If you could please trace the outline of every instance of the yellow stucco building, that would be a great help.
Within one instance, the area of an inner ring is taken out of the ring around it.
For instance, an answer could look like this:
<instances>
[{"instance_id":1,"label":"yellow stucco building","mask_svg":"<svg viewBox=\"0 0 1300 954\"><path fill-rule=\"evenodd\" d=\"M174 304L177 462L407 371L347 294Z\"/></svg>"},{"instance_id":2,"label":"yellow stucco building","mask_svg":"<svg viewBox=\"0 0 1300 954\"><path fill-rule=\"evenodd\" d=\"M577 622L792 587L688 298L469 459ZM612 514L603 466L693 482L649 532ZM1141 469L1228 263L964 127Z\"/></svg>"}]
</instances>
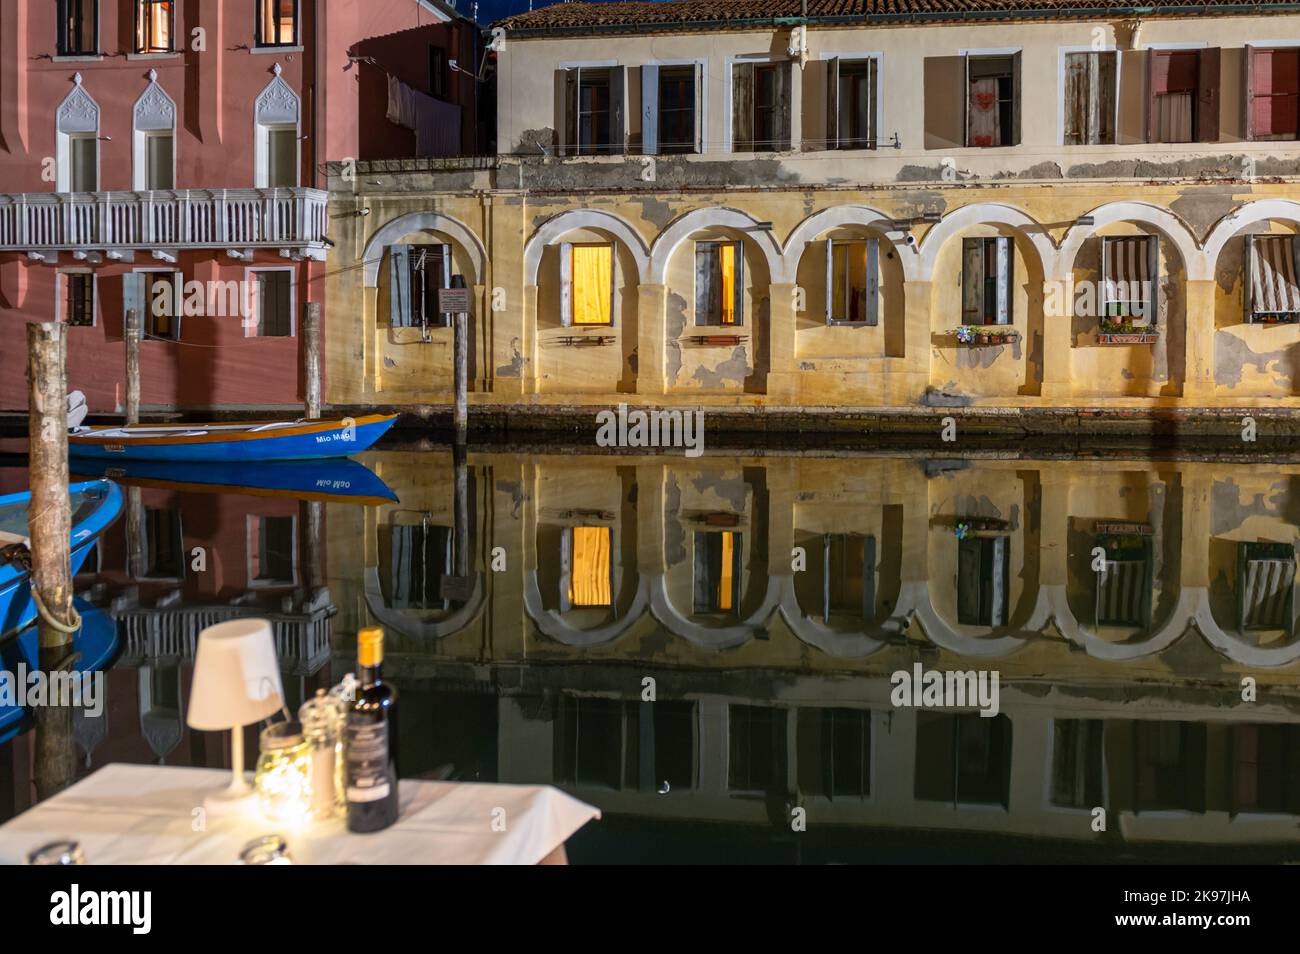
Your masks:
<instances>
[{"instance_id":1,"label":"yellow stucco building","mask_svg":"<svg viewBox=\"0 0 1300 954\"><path fill-rule=\"evenodd\" d=\"M475 159L333 164L326 399L336 405L446 406L452 396L452 332L436 293L459 274L470 288L470 408L569 413L618 403L811 413L818 409L1294 409L1299 403L1300 291L1297 287L1299 16L1288 5L1144 7L1051 13L1027 3L917 5L910 13L879 13L874 5L767 0L560 5L507 19L494 28L498 156Z\"/></svg>"}]
</instances>

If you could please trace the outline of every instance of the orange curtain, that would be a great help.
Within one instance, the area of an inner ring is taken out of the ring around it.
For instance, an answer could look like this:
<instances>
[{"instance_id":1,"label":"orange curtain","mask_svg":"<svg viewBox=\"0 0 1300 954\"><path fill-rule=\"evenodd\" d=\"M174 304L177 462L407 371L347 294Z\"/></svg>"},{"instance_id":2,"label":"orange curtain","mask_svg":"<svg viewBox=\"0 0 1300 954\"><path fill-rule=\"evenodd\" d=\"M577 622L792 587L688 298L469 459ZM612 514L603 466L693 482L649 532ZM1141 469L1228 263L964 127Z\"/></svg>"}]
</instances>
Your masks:
<instances>
[{"instance_id":1,"label":"orange curtain","mask_svg":"<svg viewBox=\"0 0 1300 954\"><path fill-rule=\"evenodd\" d=\"M608 606L612 604L610 561L611 557L611 530L607 527L572 527L572 566L569 589L569 602L576 607L593 607Z\"/></svg>"},{"instance_id":2,"label":"orange curtain","mask_svg":"<svg viewBox=\"0 0 1300 954\"><path fill-rule=\"evenodd\" d=\"M725 325L732 325L737 323L737 317L735 295L735 246L731 244L725 244L720 247L721 297L721 323Z\"/></svg>"},{"instance_id":3,"label":"orange curtain","mask_svg":"<svg viewBox=\"0 0 1300 954\"><path fill-rule=\"evenodd\" d=\"M573 325L606 325L612 323L612 291L613 269L612 246L607 245L589 246L576 246L572 247Z\"/></svg>"},{"instance_id":4,"label":"orange curtain","mask_svg":"<svg viewBox=\"0 0 1300 954\"><path fill-rule=\"evenodd\" d=\"M719 584L719 591L718 606L720 611L730 611L733 607L733 597L735 582L733 574L735 533L729 532L723 532L721 543L721 570Z\"/></svg>"}]
</instances>

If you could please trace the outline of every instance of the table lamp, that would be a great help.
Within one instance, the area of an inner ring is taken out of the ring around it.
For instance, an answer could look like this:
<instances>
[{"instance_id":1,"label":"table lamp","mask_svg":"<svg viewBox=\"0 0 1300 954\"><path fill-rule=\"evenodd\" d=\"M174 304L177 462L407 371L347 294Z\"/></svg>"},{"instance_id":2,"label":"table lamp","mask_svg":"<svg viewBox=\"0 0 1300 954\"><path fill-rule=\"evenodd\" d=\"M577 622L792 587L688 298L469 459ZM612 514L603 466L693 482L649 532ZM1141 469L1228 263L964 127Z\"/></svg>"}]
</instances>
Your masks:
<instances>
[{"instance_id":1,"label":"table lamp","mask_svg":"<svg viewBox=\"0 0 1300 954\"><path fill-rule=\"evenodd\" d=\"M245 777L243 728L268 718L283 708L283 692L270 622L259 619L239 619L209 627L200 632L187 713L187 725L194 729L209 731L231 731L232 780L228 788L208 796L203 804L212 813L231 810L253 796L253 790Z\"/></svg>"}]
</instances>

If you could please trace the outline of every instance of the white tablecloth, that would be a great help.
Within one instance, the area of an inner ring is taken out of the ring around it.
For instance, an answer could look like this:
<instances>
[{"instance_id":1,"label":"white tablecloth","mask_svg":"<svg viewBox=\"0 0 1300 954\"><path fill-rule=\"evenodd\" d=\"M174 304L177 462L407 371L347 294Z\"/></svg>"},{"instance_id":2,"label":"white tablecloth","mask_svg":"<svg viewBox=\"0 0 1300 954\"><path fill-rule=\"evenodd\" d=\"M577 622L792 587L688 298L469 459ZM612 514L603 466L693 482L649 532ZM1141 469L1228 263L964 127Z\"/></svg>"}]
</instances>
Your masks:
<instances>
[{"instance_id":1,"label":"white tablecloth","mask_svg":"<svg viewBox=\"0 0 1300 954\"><path fill-rule=\"evenodd\" d=\"M254 800L245 808L227 815L199 814L205 796L230 784L228 770L115 764L108 766L0 827L0 864L25 864L28 852L52 841L70 839L80 843L87 864L235 864L245 843L268 833L284 835L295 864L537 864L562 844L589 820L601 817L599 810L550 787L448 782L401 781L399 791L401 811L398 822L382 832L360 835L349 833L343 820L295 827L263 819Z\"/></svg>"}]
</instances>

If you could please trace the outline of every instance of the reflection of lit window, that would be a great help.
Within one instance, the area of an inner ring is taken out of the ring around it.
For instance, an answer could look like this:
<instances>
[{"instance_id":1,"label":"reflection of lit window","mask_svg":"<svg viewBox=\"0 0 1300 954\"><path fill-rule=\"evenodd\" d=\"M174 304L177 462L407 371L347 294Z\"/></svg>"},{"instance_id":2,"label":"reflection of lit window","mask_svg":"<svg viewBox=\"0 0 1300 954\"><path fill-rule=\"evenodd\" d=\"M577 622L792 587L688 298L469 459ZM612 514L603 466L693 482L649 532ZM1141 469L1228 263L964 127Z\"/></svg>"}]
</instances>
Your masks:
<instances>
[{"instance_id":1,"label":"reflection of lit window","mask_svg":"<svg viewBox=\"0 0 1300 954\"><path fill-rule=\"evenodd\" d=\"M174 19L174 0L136 0L136 53L157 53L173 51L172 42Z\"/></svg>"},{"instance_id":2,"label":"reflection of lit window","mask_svg":"<svg viewBox=\"0 0 1300 954\"><path fill-rule=\"evenodd\" d=\"M1240 630L1289 629L1292 621L1296 567L1294 546L1290 544L1261 542L1238 544L1238 594L1239 626Z\"/></svg>"},{"instance_id":3,"label":"reflection of lit window","mask_svg":"<svg viewBox=\"0 0 1300 954\"><path fill-rule=\"evenodd\" d=\"M759 706L729 705L728 709L729 737L728 788L738 792L761 792L784 787L786 783L786 711Z\"/></svg>"},{"instance_id":4,"label":"reflection of lit window","mask_svg":"<svg viewBox=\"0 0 1300 954\"><path fill-rule=\"evenodd\" d=\"M1206 728L1203 724L1163 721L1134 722L1136 775L1136 811L1170 810L1204 812L1206 793Z\"/></svg>"},{"instance_id":5,"label":"reflection of lit window","mask_svg":"<svg viewBox=\"0 0 1300 954\"><path fill-rule=\"evenodd\" d=\"M743 325L743 256L739 242L712 242L696 242L695 263L696 325Z\"/></svg>"},{"instance_id":6,"label":"reflection of lit window","mask_svg":"<svg viewBox=\"0 0 1300 954\"><path fill-rule=\"evenodd\" d=\"M1051 803L1058 806L1076 808L1089 808L1102 804L1103 762L1103 722L1099 720L1055 720L1054 727Z\"/></svg>"},{"instance_id":7,"label":"reflection of lit window","mask_svg":"<svg viewBox=\"0 0 1300 954\"><path fill-rule=\"evenodd\" d=\"M964 625L1001 626L1007 623L1009 596L1010 559L1010 537L1000 536L973 536L960 540L958 558L958 622Z\"/></svg>"},{"instance_id":8,"label":"reflection of lit window","mask_svg":"<svg viewBox=\"0 0 1300 954\"><path fill-rule=\"evenodd\" d=\"M562 275L562 317L564 326L609 325L613 320L613 246L608 244L580 245L565 243L561 247Z\"/></svg>"},{"instance_id":9,"label":"reflection of lit window","mask_svg":"<svg viewBox=\"0 0 1300 954\"><path fill-rule=\"evenodd\" d=\"M978 714L949 714L923 711L918 713L914 787L915 797L920 800L947 802L955 804L1008 804L1010 780L1012 725L1005 715L986 718Z\"/></svg>"},{"instance_id":10,"label":"reflection of lit window","mask_svg":"<svg viewBox=\"0 0 1300 954\"><path fill-rule=\"evenodd\" d=\"M739 605L740 558L742 534L732 531L716 532L696 532L694 540L694 612L699 613L737 613Z\"/></svg>"},{"instance_id":11,"label":"reflection of lit window","mask_svg":"<svg viewBox=\"0 0 1300 954\"><path fill-rule=\"evenodd\" d=\"M257 46L297 46L297 0L259 0L258 30L256 40Z\"/></svg>"},{"instance_id":12,"label":"reflection of lit window","mask_svg":"<svg viewBox=\"0 0 1300 954\"><path fill-rule=\"evenodd\" d=\"M798 711L798 771L800 788L804 791L833 798L837 796L864 798L870 795L870 780L871 714L869 710L834 708L805 708Z\"/></svg>"},{"instance_id":13,"label":"reflection of lit window","mask_svg":"<svg viewBox=\"0 0 1300 954\"><path fill-rule=\"evenodd\" d=\"M609 527L576 527L565 529L562 539L562 591L566 599L563 603L565 609L576 607L607 607L612 605L612 587L611 564L612 533Z\"/></svg>"}]
</instances>

